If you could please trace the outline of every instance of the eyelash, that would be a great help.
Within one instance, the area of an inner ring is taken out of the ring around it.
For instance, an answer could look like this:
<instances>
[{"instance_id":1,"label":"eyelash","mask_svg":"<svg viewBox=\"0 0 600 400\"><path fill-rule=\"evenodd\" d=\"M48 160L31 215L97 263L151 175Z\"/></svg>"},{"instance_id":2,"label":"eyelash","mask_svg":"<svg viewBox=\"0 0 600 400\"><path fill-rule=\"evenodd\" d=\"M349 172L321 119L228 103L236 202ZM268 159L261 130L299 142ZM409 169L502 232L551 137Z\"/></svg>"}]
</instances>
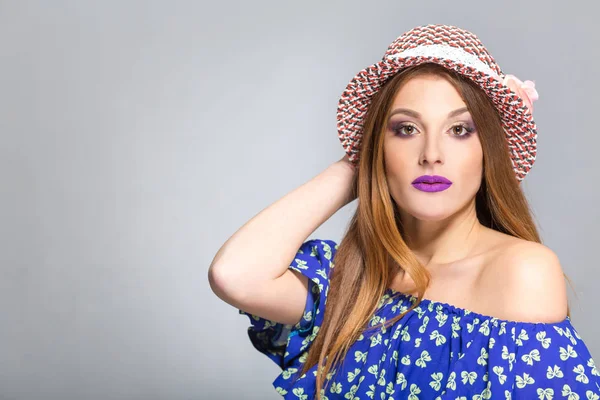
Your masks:
<instances>
[{"instance_id":1,"label":"eyelash","mask_svg":"<svg viewBox=\"0 0 600 400\"><path fill-rule=\"evenodd\" d=\"M457 124L452 126L451 129L455 128L455 127L459 126L465 129L466 133L461 135L452 135L458 139L465 139L469 137L476 130L468 125L460 123L462 124ZM391 129L394 133L395 136L402 137L407 137L414 136L411 134L408 135L404 134L400 134L401 130L406 127L409 126L416 129L415 125L407 123L403 123L392 127Z\"/></svg>"}]
</instances>

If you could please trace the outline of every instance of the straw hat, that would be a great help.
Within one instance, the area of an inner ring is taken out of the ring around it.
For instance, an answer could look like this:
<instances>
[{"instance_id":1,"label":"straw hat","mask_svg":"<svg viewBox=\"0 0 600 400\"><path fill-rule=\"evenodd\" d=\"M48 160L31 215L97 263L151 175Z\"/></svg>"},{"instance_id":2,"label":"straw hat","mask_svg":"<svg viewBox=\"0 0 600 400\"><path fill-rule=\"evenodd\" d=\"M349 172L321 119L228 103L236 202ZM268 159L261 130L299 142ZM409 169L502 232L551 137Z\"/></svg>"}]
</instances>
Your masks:
<instances>
[{"instance_id":1,"label":"straw hat","mask_svg":"<svg viewBox=\"0 0 600 400\"><path fill-rule=\"evenodd\" d=\"M457 72L473 81L488 95L499 112L507 139L514 170L518 181L522 180L531 168L535 160L537 131L532 115L532 104L538 97L532 81L522 82L513 75L505 75L479 39L473 33L454 26L434 24L414 28L398 37L388 48L381 60L360 71L349 83L339 99L337 111L337 126L339 139L351 162L358 163L362 134L363 119L373 96L392 76L404 68L428 62L439 64L446 68Z\"/></svg>"}]
</instances>

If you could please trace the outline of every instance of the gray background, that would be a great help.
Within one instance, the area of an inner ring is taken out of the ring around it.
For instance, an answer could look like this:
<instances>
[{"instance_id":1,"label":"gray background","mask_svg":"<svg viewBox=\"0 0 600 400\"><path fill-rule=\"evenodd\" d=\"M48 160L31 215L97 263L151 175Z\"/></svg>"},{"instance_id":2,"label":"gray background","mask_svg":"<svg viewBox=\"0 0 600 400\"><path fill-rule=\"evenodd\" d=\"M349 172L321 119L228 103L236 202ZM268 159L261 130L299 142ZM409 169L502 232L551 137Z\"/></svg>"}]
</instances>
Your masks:
<instances>
[{"instance_id":1,"label":"gray background","mask_svg":"<svg viewBox=\"0 0 600 400\"><path fill-rule=\"evenodd\" d=\"M598 267L598 126L598 35L593 2L523 2L441 1L184 2L180 1L0 1L0 97L2 205L1 209L0 344L0 399L279 399L271 384L280 369L252 347L247 336L248 319L212 294L207 279L208 266L222 243L255 214L344 155L334 125L338 97L355 73L379 59L393 39L414 26L431 23L458 25L478 35L506 73L535 81L541 99L535 103L539 153L534 167L523 182L545 243L557 252L566 273L573 279L579 298L570 293L574 323L595 357L600 362ZM339 240L356 203L339 211L311 236Z\"/></svg>"}]
</instances>

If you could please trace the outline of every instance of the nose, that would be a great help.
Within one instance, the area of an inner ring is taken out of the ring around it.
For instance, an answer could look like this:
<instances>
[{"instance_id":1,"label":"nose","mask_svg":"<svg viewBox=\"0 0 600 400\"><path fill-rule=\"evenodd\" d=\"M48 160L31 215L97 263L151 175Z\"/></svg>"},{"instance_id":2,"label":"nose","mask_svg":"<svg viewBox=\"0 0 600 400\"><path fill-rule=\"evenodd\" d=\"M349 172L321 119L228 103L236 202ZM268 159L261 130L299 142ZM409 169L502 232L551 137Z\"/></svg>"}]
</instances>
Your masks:
<instances>
[{"instance_id":1,"label":"nose","mask_svg":"<svg viewBox=\"0 0 600 400\"><path fill-rule=\"evenodd\" d=\"M423 146L421 152L419 160L419 165L424 165L425 163L432 164L439 163L443 164L443 152L439 143L440 139L434 135L424 135L425 138L423 142Z\"/></svg>"}]
</instances>

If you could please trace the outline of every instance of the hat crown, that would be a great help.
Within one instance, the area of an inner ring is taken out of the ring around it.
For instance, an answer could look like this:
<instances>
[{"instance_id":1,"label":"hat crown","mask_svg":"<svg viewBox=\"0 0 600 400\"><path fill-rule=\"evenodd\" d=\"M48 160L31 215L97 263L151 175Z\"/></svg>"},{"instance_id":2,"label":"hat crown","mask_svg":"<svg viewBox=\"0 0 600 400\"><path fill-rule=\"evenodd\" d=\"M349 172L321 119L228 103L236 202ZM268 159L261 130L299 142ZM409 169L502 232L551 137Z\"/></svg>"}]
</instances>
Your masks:
<instances>
[{"instance_id":1,"label":"hat crown","mask_svg":"<svg viewBox=\"0 0 600 400\"><path fill-rule=\"evenodd\" d=\"M476 57L499 76L503 76L502 70L477 36L471 32L452 25L430 24L416 27L404 33L388 46L383 58L385 59L389 57L400 53L406 50L421 46L434 45L443 45L458 48Z\"/></svg>"}]
</instances>

